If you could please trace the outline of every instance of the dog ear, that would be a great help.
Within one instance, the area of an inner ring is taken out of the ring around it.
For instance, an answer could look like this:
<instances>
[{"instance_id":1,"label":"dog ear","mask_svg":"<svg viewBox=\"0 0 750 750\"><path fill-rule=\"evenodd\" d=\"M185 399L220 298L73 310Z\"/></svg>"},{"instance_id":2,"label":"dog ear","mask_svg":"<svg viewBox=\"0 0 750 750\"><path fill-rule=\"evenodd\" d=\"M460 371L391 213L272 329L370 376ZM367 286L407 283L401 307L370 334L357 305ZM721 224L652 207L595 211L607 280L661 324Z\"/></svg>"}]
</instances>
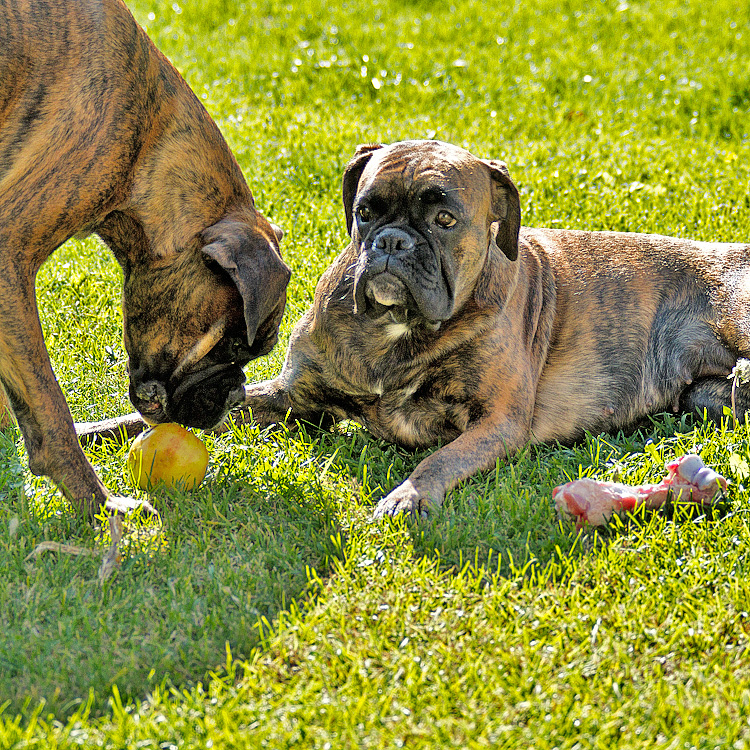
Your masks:
<instances>
[{"instance_id":1,"label":"dog ear","mask_svg":"<svg viewBox=\"0 0 750 750\"><path fill-rule=\"evenodd\" d=\"M490 170L492 195L492 203L490 221L498 223L496 243L510 261L515 261L518 256L518 242L520 227L520 200L517 188L510 177L507 167L504 162L493 160L484 161Z\"/></svg>"},{"instance_id":2,"label":"dog ear","mask_svg":"<svg viewBox=\"0 0 750 750\"><path fill-rule=\"evenodd\" d=\"M350 235L353 223L353 204L360 178L374 151L383 148L382 144L365 144L357 147L354 155L345 168L342 182L343 184L343 201L347 227L347 231Z\"/></svg>"},{"instance_id":3,"label":"dog ear","mask_svg":"<svg viewBox=\"0 0 750 750\"><path fill-rule=\"evenodd\" d=\"M227 273L237 288L243 300L248 342L255 356L268 352L273 345L268 346L268 341L256 341L256 336L275 341L277 329L282 317L286 298L286 288L291 275L290 270L282 260L275 241L276 235L270 223L265 234L258 225L230 217L226 217L201 232L202 252L219 264Z\"/></svg>"}]
</instances>

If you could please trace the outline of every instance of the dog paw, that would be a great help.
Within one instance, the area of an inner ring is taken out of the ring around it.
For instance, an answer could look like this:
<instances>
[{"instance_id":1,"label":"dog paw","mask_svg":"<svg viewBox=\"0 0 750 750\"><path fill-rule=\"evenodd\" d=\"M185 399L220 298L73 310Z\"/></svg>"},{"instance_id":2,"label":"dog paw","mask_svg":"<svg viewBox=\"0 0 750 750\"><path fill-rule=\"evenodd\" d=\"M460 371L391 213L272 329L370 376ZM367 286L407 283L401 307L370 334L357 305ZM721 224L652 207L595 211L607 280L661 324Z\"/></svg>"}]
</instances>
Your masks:
<instances>
[{"instance_id":1,"label":"dog paw","mask_svg":"<svg viewBox=\"0 0 750 750\"><path fill-rule=\"evenodd\" d=\"M146 516L157 516L159 512L146 500L140 500L127 496L118 496L110 495L107 499L104 507L106 511L124 516L130 515L136 512L140 512Z\"/></svg>"},{"instance_id":2,"label":"dog paw","mask_svg":"<svg viewBox=\"0 0 750 750\"><path fill-rule=\"evenodd\" d=\"M392 517L402 513L425 519L427 519L432 502L422 495L410 480L406 480L380 501L373 512L372 521L379 520L385 517Z\"/></svg>"}]
</instances>

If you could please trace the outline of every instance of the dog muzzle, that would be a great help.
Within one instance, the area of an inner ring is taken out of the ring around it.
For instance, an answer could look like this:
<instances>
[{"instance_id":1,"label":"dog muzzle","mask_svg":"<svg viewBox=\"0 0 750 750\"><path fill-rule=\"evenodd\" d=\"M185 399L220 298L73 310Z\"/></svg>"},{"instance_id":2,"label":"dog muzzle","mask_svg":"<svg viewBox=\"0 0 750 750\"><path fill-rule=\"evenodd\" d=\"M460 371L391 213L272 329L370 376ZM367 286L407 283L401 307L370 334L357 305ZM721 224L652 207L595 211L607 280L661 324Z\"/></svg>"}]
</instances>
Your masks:
<instances>
[{"instance_id":1,"label":"dog muzzle","mask_svg":"<svg viewBox=\"0 0 750 750\"><path fill-rule=\"evenodd\" d=\"M370 243L365 241L355 272L354 287L355 314L366 314L376 317L387 314L393 321L400 322L422 320L429 324L434 324L451 318L454 306L454 288L452 266L425 238L394 227L387 227L378 231Z\"/></svg>"}]
</instances>

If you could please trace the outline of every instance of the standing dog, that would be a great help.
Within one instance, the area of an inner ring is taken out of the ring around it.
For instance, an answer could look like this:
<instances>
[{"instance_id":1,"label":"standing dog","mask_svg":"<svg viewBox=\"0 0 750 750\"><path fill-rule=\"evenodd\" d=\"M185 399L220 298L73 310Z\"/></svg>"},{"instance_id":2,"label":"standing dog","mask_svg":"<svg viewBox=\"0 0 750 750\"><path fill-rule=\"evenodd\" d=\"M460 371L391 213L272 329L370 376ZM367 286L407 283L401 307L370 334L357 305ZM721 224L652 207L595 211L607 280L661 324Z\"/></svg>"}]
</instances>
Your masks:
<instances>
[{"instance_id":1,"label":"standing dog","mask_svg":"<svg viewBox=\"0 0 750 750\"><path fill-rule=\"evenodd\" d=\"M521 228L519 194L503 163L478 159L463 149L432 141L408 141L387 146L361 146L345 170L343 185L344 210L352 241L317 284L313 306L294 329L283 370L278 378L248 387L246 404L262 425L290 417L316 422L323 417L358 420L377 436L412 448L445 444L419 464L411 476L378 503L375 517L405 512L425 515L460 481L510 455L530 442L575 441L585 433L625 429L649 414L669 409L704 412L718 420L731 401L730 373L738 357L750 356L750 245L716 244L653 235ZM750 390L740 387L736 400L737 409L750 410Z\"/></svg>"},{"instance_id":2,"label":"standing dog","mask_svg":"<svg viewBox=\"0 0 750 750\"><path fill-rule=\"evenodd\" d=\"M171 421L206 428L219 422L229 408L243 399L243 364L273 348L283 310L289 272L280 257L275 229L257 210L240 169L215 124L178 73L150 41L120 0L83 0L75 1L0 0L0 367L0 380L22 432L33 473L49 475L76 506L91 515L102 505L119 512L136 506L134 500L110 495L82 453L67 404L52 372L35 304L35 279L40 266L58 246L74 235L97 233L110 247L124 271L124 343L129 355L130 399L149 422Z\"/></svg>"}]
</instances>

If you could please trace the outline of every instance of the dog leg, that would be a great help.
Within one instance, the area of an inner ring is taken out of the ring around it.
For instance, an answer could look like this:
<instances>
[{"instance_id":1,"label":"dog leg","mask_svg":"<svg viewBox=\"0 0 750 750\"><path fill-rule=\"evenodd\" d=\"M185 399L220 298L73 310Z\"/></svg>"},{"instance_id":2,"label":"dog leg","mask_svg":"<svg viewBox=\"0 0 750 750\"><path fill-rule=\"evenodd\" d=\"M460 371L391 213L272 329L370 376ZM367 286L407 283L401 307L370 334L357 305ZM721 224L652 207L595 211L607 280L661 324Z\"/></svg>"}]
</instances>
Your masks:
<instances>
[{"instance_id":1,"label":"dog leg","mask_svg":"<svg viewBox=\"0 0 750 750\"><path fill-rule=\"evenodd\" d=\"M705 413L709 419L717 423L721 422L722 418L726 418L724 408L732 409L732 381L724 377L715 377L699 379L681 395L679 406L682 412L695 412L701 416ZM735 418L742 421L746 413L750 412L750 385L738 383L735 389L734 400Z\"/></svg>"},{"instance_id":2,"label":"dog leg","mask_svg":"<svg viewBox=\"0 0 750 750\"><path fill-rule=\"evenodd\" d=\"M250 384L245 386L245 399L242 408L238 411L233 411L231 416L244 422L252 420L264 427L272 424L284 422L288 416L290 422L303 417L297 415L293 407L288 389L279 382L280 378Z\"/></svg>"},{"instance_id":3,"label":"dog leg","mask_svg":"<svg viewBox=\"0 0 750 750\"><path fill-rule=\"evenodd\" d=\"M431 510L441 506L446 493L462 481L481 471L491 469L498 459L504 459L515 452L530 439L517 429L517 425L506 423L504 430L481 422L476 427L465 432L453 441L425 459L419 464L406 481L397 487L380 501L373 512L372 520L404 513L426 518Z\"/></svg>"},{"instance_id":4,"label":"dog leg","mask_svg":"<svg viewBox=\"0 0 750 750\"><path fill-rule=\"evenodd\" d=\"M91 517L103 506L114 512L125 513L141 506L149 512L155 512L147 502L140 502L128 497L111 496L86 458L78 442L69 409L55 377L46 350L35 304L32 284L27 290L22 316L6 286L0 298L0 381L8 397L22 434L29 458L29 467L33 474L49 476L76 508Z\"/></svg>"},{"instance_id":5,"label":"dog leg","mask_svg":"<svg viewBox=\"0 0 750 750\"><path fill-rule=\"evenodd\" d=\"M149 425L141 417L139 413L135 412L121 417L112 418L96 422L87 422L75 423L75 429L80 443L85 446L99 444L104 440L113 440L119 444L126 442L147 429Z\"/></svg>"},{"instance_id":6,"label":"dog leg","mask_svg":"<svg viewBox=\"0 0 750 750\"><path fill-rule=\"evenodd\" d=\"M307 384L302 379L286 378L283 374L274 379L251 384L245 386L245 399L241 408L230 412L231 417L238 425L253 422L263 427L284 423L293 429L296 421L306 422L323 427L336 420L332 414L327 414L320 405L320 398L315 389ZM211 431L219 434L227 429L226 422Z\"/></svg>"}]
</instances>

